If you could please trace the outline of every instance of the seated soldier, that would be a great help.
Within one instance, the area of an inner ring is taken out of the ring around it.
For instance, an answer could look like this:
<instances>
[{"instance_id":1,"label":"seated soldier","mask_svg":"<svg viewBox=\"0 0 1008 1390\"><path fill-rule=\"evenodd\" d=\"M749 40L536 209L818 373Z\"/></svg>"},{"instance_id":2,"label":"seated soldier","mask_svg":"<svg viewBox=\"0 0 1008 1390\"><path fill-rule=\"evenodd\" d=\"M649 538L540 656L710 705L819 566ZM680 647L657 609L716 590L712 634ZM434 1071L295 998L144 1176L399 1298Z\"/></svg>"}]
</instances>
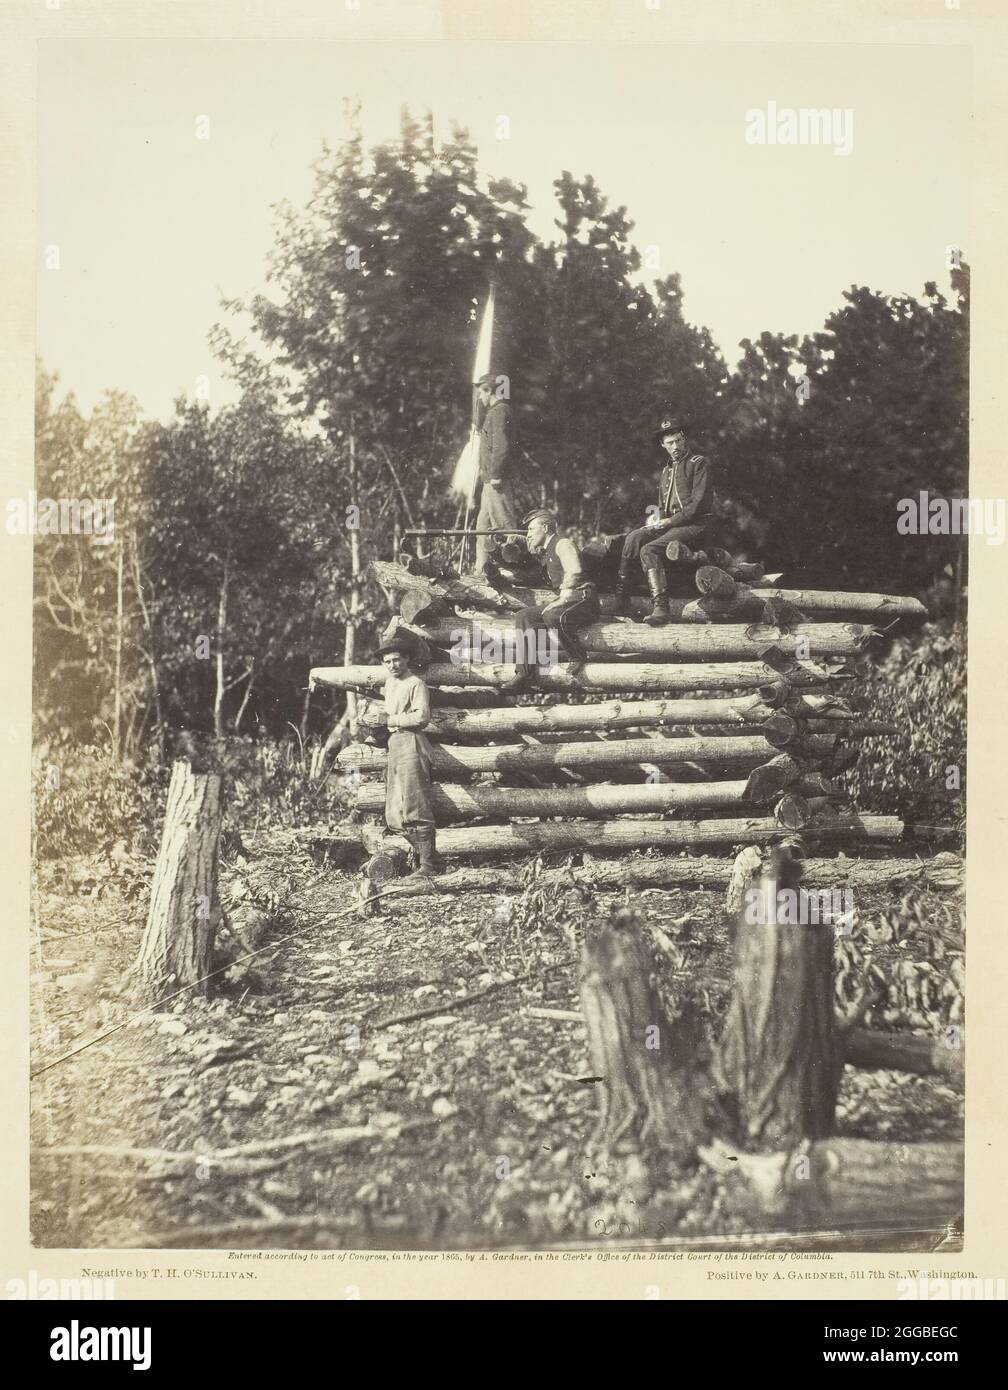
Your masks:
<instances>
[{"instance_id":1,"label":"seated soldier","mask_svg":"<svg viewBox=\"0 0 1008 1390\"><path fill-rule=\"evenodd\" d=\"M546 584L557 593L558 598L540 606L528 606L516 614L515 627L520 639L525 632L531 634L544 627L556 627L564 646L580 667L588 657L576 633L599 619L600 607L596 586L584 579L579 551L573 542L559 535L555 516L545 509L536 509L523 518L527 528L526 540L529 552L542 562ZM518 642L517 679L507 689L514 690L526 688L536 664L530 651L530 641Z\"/></svg>"},{"instance_id":2,"label":"seated soldier","mask_svg":"<svg viewBox=\"0 0 1008 1390\"><path fill-rule=\"evenodd\" d=\"M625 538L616 588L618 611L627 612L630 583L635 565L638 561L644 570L652 599L652 613L643 621L656 626L669 622L668 585L664 562L668 542L678 541L691 549L700 547L708 531L714 502L714 492L710 466L706 457L690 449L684 424L673 416L662 421L656 439L669 458L660 477L657 510L643 527L630 532Z\"/></svg>"}]
</instances>

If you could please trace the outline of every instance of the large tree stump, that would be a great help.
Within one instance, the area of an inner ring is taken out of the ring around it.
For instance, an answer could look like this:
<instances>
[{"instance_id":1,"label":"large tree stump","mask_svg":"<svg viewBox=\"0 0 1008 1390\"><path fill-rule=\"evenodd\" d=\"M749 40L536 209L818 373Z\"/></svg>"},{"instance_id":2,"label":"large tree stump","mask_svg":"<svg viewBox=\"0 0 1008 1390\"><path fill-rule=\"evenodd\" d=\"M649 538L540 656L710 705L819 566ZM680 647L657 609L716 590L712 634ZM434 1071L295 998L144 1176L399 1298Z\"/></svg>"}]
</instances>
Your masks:
<instances>
[{"instance_id":1,"label":"large tree stump","mask_svg":"<svg viewBox=\"0 0 1008 1390\"><path fill-rule=\"evenodd\" d=\"M600 1078L601 1109L592 1144L614 1153L665 1150L680 1161L692 1160L703 1126L701 1094L693 1073L702 1037L700 1019L688 1002L679 1017L670 1022L661 1006L652 978L653 966L644 942L640 920L632 910L620 909L603 924L594 924L585 933L579 984L594 1074Z\"/></svg>"},{"instance_id":2,"label":"large tree stump","mask_svg":"<svg viewBox=\"0 0 1008 1390\"><path fill-rule=\"evenodd\" d=\"M792 1149L806 1139L818 1139L832 1134L841 1060L833 1003L833 930L829 925L796 922L801 913L800 868L786 848L775 848L764 857L761 872L742 902L736 917L734 991L717 1057L718 1088L731 1097L738 1119L738 1142L749 1151Z\"/></svg>"},{"instance_id":3,"label":"large tree stump","mask_svg":"<svg viewBox=\"0 0 1008 1390\"><path fill-rule=\"evenodd\" d=\"M220 774L195 774L187 761L174 762L168 796L162 840L155 868L149 913L136 967L144 989L154 995L186 985L195 985L199 993L207 994L210 988L204 977L210 973L216 928L221 916L217 880L218 852L222 810L221 779Z\"/></svg>"}]
</instances>

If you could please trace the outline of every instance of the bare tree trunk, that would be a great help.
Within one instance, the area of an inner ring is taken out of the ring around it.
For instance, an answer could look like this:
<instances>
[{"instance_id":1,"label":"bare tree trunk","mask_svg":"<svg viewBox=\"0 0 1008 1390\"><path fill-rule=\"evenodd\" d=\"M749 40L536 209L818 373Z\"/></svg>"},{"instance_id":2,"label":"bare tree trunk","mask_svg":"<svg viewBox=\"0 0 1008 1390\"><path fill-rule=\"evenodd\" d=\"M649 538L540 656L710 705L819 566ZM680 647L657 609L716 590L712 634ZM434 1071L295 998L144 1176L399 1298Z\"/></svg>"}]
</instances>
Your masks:
<instances>
[{"instance_id":1,"label":"bare tree trunk","mask_svg":"<svg viewBox=\"0 0 1008 1390\"><path fill-rule=\"evenodd\" d=\"M225 689L224 664L224 641L226 633L229 568L229 558L225 562L220 588L217 620L216 687L214 705L214 729L216 738L220 740L224 738L223 711Z\"/></svg>"},{"instance_id":2,"label":"bare tree trunk","mask_svg":"<svg viewBox=\"0 0 1008 1390\"><path fill-rule=\"evenodd\" d=\"M787 1150L807 1139L822 1138L832 1134L841 1063L833 1003L833 926L801 922L800 870L786 850L772 850L764 859L760 876L743 896L736 917L734 991L718 1054L718 1085L737 1105L739 1142L749 1150Z\"/></svg>"},{"instance_id":3,"label":"bare tree trunk","mask_svg":"<svg viewBox=\"0 0 1008 1390\"><path fill-rule=\"evenodd\" d=\"M355 509L351 514L350 542L351 562L351 584L349 610L345 634L344 666L354 666L355 656L356 622L360 607L360 565L359 512L355 437L352 423L348 441L349 463L349 478L351 507ZM347 706L351 732L356 736L357 724L356 693L350 689L347 694Z\"/></svg>"},{"instance_id":4,"label":"bare tree trunk","mask_svg":"<svg viewBox=\"0 0 1008 1390\"><path fill-rule=\"evenodd\" d=\"M669 1149L681 1160L690 1158L703 1131L699 1085L695 1078L696 1057L702 1035L700 1020L688 1005L674 1023L667 1019L652 981L653 964L642 938L641 923L634 912L621 908L605 923L586 930L580 973L580 991L594 1076L599 1078L600 1116L592 1141L616 1153L652 1148Z\"/></svg>"},{"instance_id":5,"label":"bare tree trunk","mask_svg":"<svg viewBox=\"0 0 1008 1390\"><path fill-rule=\"evenodd\" d=\"M241 703L234 722L234 732L238 733L241 721L248 704L254 680L254 669L255 657L250 658L250 666L248 679Z\"/></svg>"},{"instance_id":6,"label":"bare tree trunk","mask_svg":"<svg viewBox=\"0 0 1008 1390\"><path fill-rule=\"evenodd\" d=\"M179 760L173 766L162 839L154 874L149 912L137 962L140 978L147 991L154 996L201 980L210 973L216 927L220 917L217 882L218 848L222 814L221 777L216 774L194 774L189 763ZM209 993L206 983L198 991Z\"/></svg>"},{"instance_id":7,"label":"bare tree trunk","mask_svg":"<svg viewBox=\"0 0 1008 1390\"><path fill-rule=\"evenodd\" d=\"M114 761L119 762L122 756L121 735L121 710L122 706L121 683L121 668L123 625L123 543L120 535L117 548L117 598L114 693L113 748Z\"/></svg>"},{"instance_id":8,"label":"bare tree trunk","mask_svg":"<svg viewBox=\"0 0 1008 1390\"><path fill-rule=\"evenodd\" d=\"M142 652L148 664L151 678L152 692L156 721L159 758L163 760L165 751L164 746L164 726L161 707L159 675L155 658L154 635L152 621L144 594L142 576L134 534L132 552L134 583L147 637L149 649Z\"/></svg>"}]
</instances>

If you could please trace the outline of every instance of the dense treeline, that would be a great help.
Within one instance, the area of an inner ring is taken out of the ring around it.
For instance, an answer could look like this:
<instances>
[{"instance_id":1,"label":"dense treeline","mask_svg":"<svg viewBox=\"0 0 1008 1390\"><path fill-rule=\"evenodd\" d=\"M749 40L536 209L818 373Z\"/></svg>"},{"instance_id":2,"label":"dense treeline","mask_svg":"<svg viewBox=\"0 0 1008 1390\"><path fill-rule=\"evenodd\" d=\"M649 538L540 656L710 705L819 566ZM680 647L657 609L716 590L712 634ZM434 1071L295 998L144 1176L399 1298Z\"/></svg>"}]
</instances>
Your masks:
<instances>
[{"instance_id":1,"label":"dense treeline","mask_svg":"<svg viewBox=\"0 0 1008 1390\"><path fill-rule=\"evenodd\" d=\"M804 340L764 332L730 372L708 332L685 321L679 275L646 282L626 208L612 209L591 177L556 179L556 233L547 244L529 231L525 187L480 176L476 149L461 129L436 147L431 126L403 117L401 139L366 152L358 135L322 155L306 208L282 208L265 293L228 306L250 324L250 341L218 325L211 337L241 386L238 403L213 414L203 402L181 401L168 425L145 420L132 399L111 391L87 418L40 367L37 404L37 496L116 498L114 538L44 535L36 540L36 712L44 734L88 740L104 725L119 757L161 748L172 731L271 732L323 722L328 710L309 708L305 687L310 664L342 659L349 608L352 528L363 559L389 554L394 526L454 525L458 506L449 481L469 423L471 370L479 313L492 278L498 291L494 368L507 376L519 424L518 501L551 503L580 535L619 532L640 521L658 465L650 438L662 410L683 410L716 466L724 541L787 571L789 582L916 592L934 605L963 552L956 538L897 536L895 503L904 496L962 494L966 488L968 391L968 270L952 271L953 305L929 282L918 298L851 287L821 331ZM366 650L383 601L364 586L358 650Z\"/></svg>"}]
</instances>

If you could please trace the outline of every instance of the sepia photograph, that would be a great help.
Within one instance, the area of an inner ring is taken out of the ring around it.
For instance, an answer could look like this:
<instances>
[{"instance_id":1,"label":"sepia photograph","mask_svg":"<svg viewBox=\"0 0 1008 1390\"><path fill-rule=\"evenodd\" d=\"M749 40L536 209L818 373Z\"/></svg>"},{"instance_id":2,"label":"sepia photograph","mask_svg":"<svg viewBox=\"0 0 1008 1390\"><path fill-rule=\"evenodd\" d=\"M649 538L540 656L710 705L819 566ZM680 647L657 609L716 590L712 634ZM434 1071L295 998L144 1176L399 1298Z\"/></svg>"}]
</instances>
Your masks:
<instances>
[{"instance_id":1,"label":"sepia photograph","mask_svg":"<svg viewBox=\"0 0 1008 1390\"><path fill-rule=\"evenodd\" d=\"M965 1203L967 639L970 553L1005 544L1005 501L970 488L971 48L962 43L648 41L644 0L625 40L266 38L52 36L37 43L35 483L6 501L5 529L32 547L30 1238L35 1251L228 1251L235 1272L251 1252L791 1252L776 1296L799 1297L804 1262L834 1252L913 1252L901 1297L927 1298L928 1258L969 1250Z\"/></svg>"}]
</instances>

